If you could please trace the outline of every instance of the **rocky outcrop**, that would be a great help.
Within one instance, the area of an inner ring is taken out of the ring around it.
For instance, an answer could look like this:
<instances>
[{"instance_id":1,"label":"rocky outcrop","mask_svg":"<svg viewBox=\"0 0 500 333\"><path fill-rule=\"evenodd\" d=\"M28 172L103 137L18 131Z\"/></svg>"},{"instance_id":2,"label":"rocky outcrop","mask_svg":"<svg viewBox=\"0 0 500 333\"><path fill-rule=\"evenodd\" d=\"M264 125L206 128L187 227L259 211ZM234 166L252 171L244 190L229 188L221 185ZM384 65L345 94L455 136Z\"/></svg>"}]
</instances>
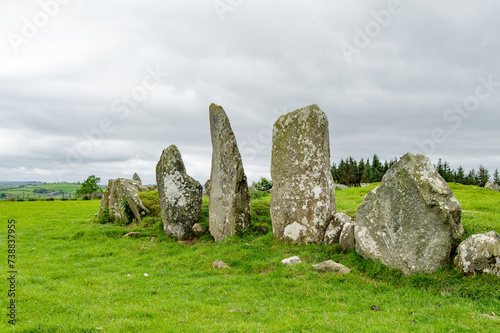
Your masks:
<instances>
[{"instance_id":1,"label":"rocky outcrop","mask_svg":"<svg viewBox=\"0 0 500 333\"><path fill-rule=\"evenodd\" d=\"M188 175L180 153L176 145L172 145L164 150L156 167L156 180L158 185L158 189L161 212L164 231L167 235L180 239L184 239L192 232L192 228L195 223L201 216L202 192L202 187L200 183Z\"/></svg>"},{"instance_id":2,"label":"rocky outcrop","mask_svg":"<svg viewBox=\"0 0 500 333\"><path fill-rule=\"evenodd\" d=\"M129 215L128 208L132 212L133 218L139 222L141 222L141 218L147 214L148 210L144 205L138 193L144 191L148 191L148 188L144 186L139 182L132 180L120 178L108 181L108 187L104 193L101 201L99 215L108 209L110 217L114 220L120 220L128 222L132 222Z\"/></svg>"},{"instance_id":3,"label":"rocky outcrop","mask_svg":"<svg viewBox=\"0 0 500 333\"><path fill-rule=\"evenodd\" d=\"M385 175L380 186L368 193L364 201L358 209L356 214L355 239L357 253L366 258L380 261L390 267L398 268L405 274L410 274L418 272L432 273L441 268L446 266L450 259L450 253L456 241L463 233L463 228L461 224L461 207L447 184L424 155L409 153L401 158Z\"/></svg>"},{"instance_id":4,"label":"rocky outcrop","mask_svg":"<svg viewBox=\"0 0 500 333\"><path fill-rule=\"evenodd\" d=\"M214 104L210 105L210 118L211 138L213 150L212 159L212 165L209 192L209 229L216 242L218 242L230 236L249 230L250 226L250 198L247 181L237 143L228 118L222 107Z\"/></svg>"},{"instance_id":5,"label":"rocky outcrop","mask_svg":"<svg viewBox=\"0 0 500 333\"><path fill-rule=\"evenodd\" d=\"M468 275L478 273L484 273L500 275L500 237L498 233L493 231L487 233L474 235L468 238L460 244L457 250L457 255L455 258L454 263L460 270L463 274Z\"/></svg>"},{"instance_id":6,"label":"rocky outcrop","mask_svg":"<svg viewBox=\"0 0 500 333\"><path fill-rule=\"evenodd\" d=\"M329 126L327 116L316 104L282 116L274 123L271 173L273 184L270 207L274 236L277 240L295 243L304 243L323 242L325 233L335 214L335 190L330 168L330 155Z\"/></svg>"}]
</instances>

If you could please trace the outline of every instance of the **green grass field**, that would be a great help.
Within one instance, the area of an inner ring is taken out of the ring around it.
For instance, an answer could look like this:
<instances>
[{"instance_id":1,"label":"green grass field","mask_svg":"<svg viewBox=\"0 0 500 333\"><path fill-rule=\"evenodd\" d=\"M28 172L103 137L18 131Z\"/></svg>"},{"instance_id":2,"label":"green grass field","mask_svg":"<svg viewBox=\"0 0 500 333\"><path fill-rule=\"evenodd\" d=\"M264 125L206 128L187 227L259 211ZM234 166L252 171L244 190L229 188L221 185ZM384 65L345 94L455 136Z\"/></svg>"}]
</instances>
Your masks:
<instances>
[{"instance_id":1,"label":"green grass field","mask_svg":"<svg viewBox=\"0 0 500 333\"><path fill-rule=\"evenodd\" d=\"M1 290L2 295L0 331L33 332L499 332L500 325L500 277L490 275L463 277L451 266L432 275L405 276L378 263L361 259L355 252L341 253L339 246L279 244L273 240L271 232L264 235L255 230L247 234L216 244L207 235L192 245L179 243L163 235L158 221L152 221L149 227L121 227L114 225L93 223L100 201L0 202L0 217L3 222L0 239L3 248ZM466 186L450 184L464 211L463 220L466 236L493 230L500 231L500 193ZM7 219L15 219L17 228L16 267L18 271L16 289L18 324L14 327L8 324L7 309ZM338 211L352 215L371 187L338 190L336 194ZM253 200L252 222L256 225L269 226L269 195ZM348 275L318 274L310 265L330 259L342 263L354 271ZM304 263L291 267L284 267L279 261L294 255L300 256ZM231 268L219 270L212 267L213 260L224 260ZM202 222L207 223L207 201L205 197ZM131 231L142 232L135 238L122 236ZM381 311L371 311L372 304L381 307ZM151 236L159 237L152 243Z\"/></svg>"}]
</instances>

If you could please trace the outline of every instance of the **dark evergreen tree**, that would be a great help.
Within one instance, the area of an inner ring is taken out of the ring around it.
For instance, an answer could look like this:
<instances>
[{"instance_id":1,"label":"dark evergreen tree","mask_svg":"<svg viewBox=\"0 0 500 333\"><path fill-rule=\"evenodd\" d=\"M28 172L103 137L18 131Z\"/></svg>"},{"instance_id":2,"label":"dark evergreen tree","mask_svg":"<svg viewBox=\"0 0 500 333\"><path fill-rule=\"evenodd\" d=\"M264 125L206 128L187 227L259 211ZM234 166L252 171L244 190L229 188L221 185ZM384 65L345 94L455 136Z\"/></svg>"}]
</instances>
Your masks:
<instances>
[{"instance_id":1,"label":"dark evergreen tree","mask_svg":"<svg viewBox=\"0 0 500 333\"><path fill-rule=\"evenodd\" d=\"M496 169L493 175L493 182L498 185L500 185L500 176L499 171L500 170Z\"/></svg>"},{"instance_id":2,"label":"dark evergreen tree","mask_svg":"<svg viewBox=\"0 0 500 333\"><path fill-rule=\"evenodd\" d=\"M484 187L487 183L489 180L489 172L487 168L486 168L482 165L480 165L478 176L478 185L482 187Z\"/></svg>"},{"instance_id":3,"label":"dark evergreen tree","mask_svg":"<svg viewBox=\"0 0 500 333\"><path fill-rule=\"evenodd\" d=\"M464 184L466 179L465 172L462 166L459 166L459 167L455 174L455 181L458 183Z\"/></svg>"}]
</instances>

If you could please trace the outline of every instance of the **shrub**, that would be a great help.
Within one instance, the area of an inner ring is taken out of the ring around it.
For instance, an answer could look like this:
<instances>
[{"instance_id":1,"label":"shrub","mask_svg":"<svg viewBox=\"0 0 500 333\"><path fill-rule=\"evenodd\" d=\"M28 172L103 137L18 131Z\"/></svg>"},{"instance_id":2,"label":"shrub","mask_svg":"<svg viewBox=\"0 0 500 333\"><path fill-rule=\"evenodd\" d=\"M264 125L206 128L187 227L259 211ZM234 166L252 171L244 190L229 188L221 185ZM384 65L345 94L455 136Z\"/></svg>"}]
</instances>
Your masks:
<instances>
[{"instance_id":1,"label":"shrub","mask_svg":"<svg viewBox=\"0 0 500 333\"><path fill-rule=\"evenodd\" d=\"M97 220L98 223L103 224L112 223L113 221L113 220L110 214L108 207L105 207L102 212L98 215Z\"/></svg>"},{"instance_id":2,"label":"shrub","mask_svg":"<svg viewBox=\"0 0 500 333\"><path fill-rule=\"evenodd\" d=\"M24 201L24 199L18 199L15 201Z\"/></svg>"},{"instance_id":3,"label":"shrub","mask_svg":"<svg viewBox=\"0 0 500 333\"><path fill-rule=\"evenodd\" d=\"M160 217L161 215L161 211L159 201L159 196L158 191L145 191L143 192L139 192L139 195L144 205L149 211L148 216L153 217Z\"/></svg>"}]
</instances>

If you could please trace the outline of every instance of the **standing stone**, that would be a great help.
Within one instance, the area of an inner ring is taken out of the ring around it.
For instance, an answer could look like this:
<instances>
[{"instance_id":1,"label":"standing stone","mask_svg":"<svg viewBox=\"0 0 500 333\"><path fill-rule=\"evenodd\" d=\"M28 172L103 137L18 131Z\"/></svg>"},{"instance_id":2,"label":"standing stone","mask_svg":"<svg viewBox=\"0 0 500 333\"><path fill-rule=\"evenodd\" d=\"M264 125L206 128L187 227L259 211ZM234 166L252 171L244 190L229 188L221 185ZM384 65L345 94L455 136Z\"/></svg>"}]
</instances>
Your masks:
<instances>
[{"instance_id":1,"label":"standing stone","mask_svg":"<svg viewBox=\"0 0 500 333\"><path fill-rule=\"evenodd\" d=\"M473 235L460 244L457 250L457 255L454 261L455 265L459 268L462 273L468 275L478 273L484 273L500 275L500 237L498 233L494 231L486 233Z\"/></svg>"},{"instance_id":2,"label":"standing stone","mask_svg":"<svg viewBox=\"0 0 500 333\"><path fill-rule=\"evenodd\" d=\"M213 104L210 107L210 118L211 138L213 150L212 159L212 165L209 192L209 230L217 243L227 237L246 231L250 228L250 198L247 181L235 136L231 128L227 115L221 106Z\"/></svg>"},{"instance_id":3,"label":"standing stone","mask_svg":"<svg viewBox=\"0 0 500 333\"><path fill-rule=\"evenodd\" d=\"M132 180L136 181L142 184L142 180L141 179L137 173L134 173Z\"/></svg>"},{"instance_id":4,"label":"standing stone","mask_svg":"<svg viewBox=\"0 0 500 333\"><path fill-rule=\"evenodd\" d=\"M210 179L206 181L204 185L205 190L205 194L206 196L210 196Z\"/></svg>"},{"instance_id":5,"label":"standing stone","mask_svg":"<svg viewBox=\"0 0 500 333\"><path fill-rule=\"evenodd\" d=\"M405 275L419 272L431 273L446 266L450 258L450 253L455 242L463 234L463 227L461 223L461 207L446 182L437 172L428 158L421 154L408 153L387 172L382 181L381 185L370 192L358 209L355 230L356 251L363 257L378 260L390 267L400 269Z\"/></svg>"},{"instance_id":6,"label":"standing stone","mask_svg":"<svg viewBox=\"0 0 500 333\"><path fill-rule=\"evenodd\" d=\"M301 243L322 242L327 228L334 218L335 210L335 189L330 167L329 126L327 116L316 104L281 116L274 124L271 170L273 185L270 207L274 236L277 240Z\"/></svg>"},{"instance_id":7,"label":"standing stone","mask_svg":"<svg viewBox=\"0 0 500 333\"><path fill-rule=\"evenodd\" d=\"M156 167L156 178L158 186L158 191L164 231L167 235L182 239L186 238L192 231L193 224L201 217L202 191L202 187L200 183L187 175L185 167L180 153L176 145L172 145L164 150Z\"/></svg>"}]
</instances>

